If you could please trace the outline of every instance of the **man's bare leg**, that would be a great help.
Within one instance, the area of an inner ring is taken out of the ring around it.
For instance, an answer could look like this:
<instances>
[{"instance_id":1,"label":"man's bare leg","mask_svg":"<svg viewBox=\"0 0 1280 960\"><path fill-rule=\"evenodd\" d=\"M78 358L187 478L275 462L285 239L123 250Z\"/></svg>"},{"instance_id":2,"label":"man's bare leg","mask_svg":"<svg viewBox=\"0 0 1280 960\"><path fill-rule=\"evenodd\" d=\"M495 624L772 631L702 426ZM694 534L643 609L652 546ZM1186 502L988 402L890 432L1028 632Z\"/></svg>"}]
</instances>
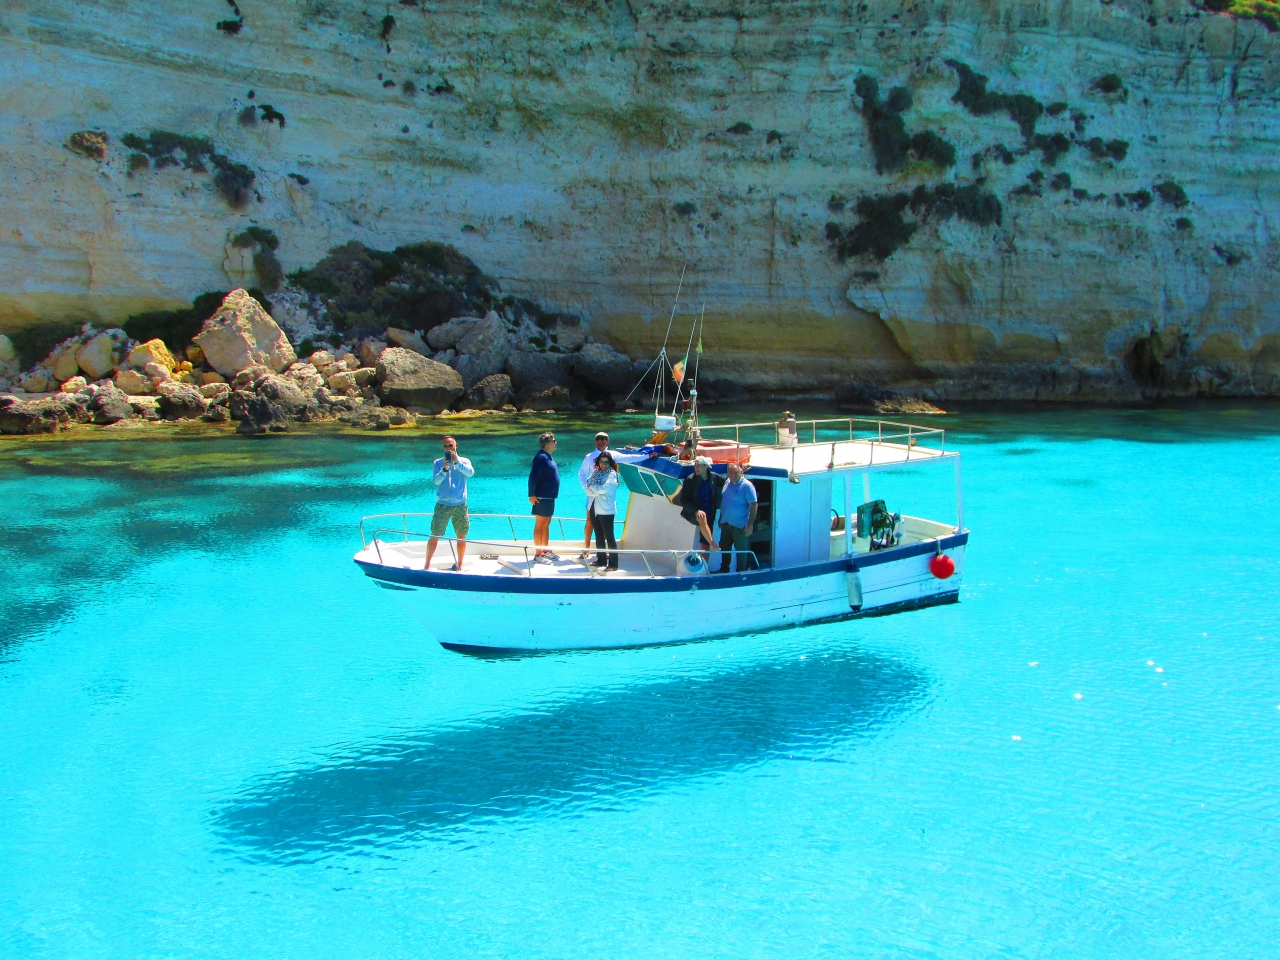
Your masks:
<instances>
[{"instance_id":1,"label":"man's bare leg","mask_svg":"<svg viewBox=\"0 0 1280 960\"><path fill-rule=\"evenodd\" d=\"M715 541L712 534L705 511L698 511L696 516L699 530L705 542L711 545L709 550L719 552L721 548Z\"/></svg>"},{"instance_id":2,"label":"man's bare leg","mask_svg":"<svg viewBox=\"0 0 1280 960\"><path fill-rule=\"evenodd\" d=\"M535 547L545 547L549 546L549 533L550 517L537 516L535 519L534 536L534 543ZM549 551L539 549L535 551L536 555L541 555Z\"/></svg>"},{"instance_id":3,"label":"man's bare leg","mask_svg":"<svg viewBox=\"0 0 1280 960\"><path fill-rule=\"evenodd\" d=\"M423 570L429 569L431 560L437 547L439 538L434 536L429 539L427 548L426 557Z\"/></svg>"},{"instance_id":4,"label":"man's bare leg","mask_svg":"<svg viewBox=\"0 0 1280 960\"><path fill-rule=\"evenodd\" d=\"M456 564L458 572L461 572L466 548L466 540L459 538L456 542Z\"/></svg>"}]
</instances>

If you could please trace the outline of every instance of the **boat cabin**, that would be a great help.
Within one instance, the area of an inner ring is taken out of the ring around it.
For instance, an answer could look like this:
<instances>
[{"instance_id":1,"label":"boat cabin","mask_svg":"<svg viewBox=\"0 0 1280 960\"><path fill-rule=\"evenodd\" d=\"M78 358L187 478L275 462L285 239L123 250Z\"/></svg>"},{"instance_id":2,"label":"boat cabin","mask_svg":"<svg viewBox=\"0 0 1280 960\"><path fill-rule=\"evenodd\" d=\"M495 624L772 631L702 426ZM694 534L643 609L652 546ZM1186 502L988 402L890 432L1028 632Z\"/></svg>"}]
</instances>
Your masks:
<instances>
[{"instance_id":1,"label":"boat cabin","mask_svg":"<svg viewBox=\"0 0 1280 960\"><path fill-rule=\"evenodd\" d=\"M785 568L933 540L963 530L959 454L945 450L945 431L886 421L848 418L833 420L791 421L787 424L754 423L702 428L697 453L713 459L712 472L724 476L730 462L738 462L757 491L757 520L751 535L751 547L762 567ZM618 464L620 477L631 494L620 548L635 550L686 550L697 547L697 530L680 516L680 509L670 499L694 470L693 462L667 456ZM872 499L872 474L942 460L955 463L956 524L888 513ZM751 442L761 434L770 434L761 442Z\"/></svg>"}]
</instances>

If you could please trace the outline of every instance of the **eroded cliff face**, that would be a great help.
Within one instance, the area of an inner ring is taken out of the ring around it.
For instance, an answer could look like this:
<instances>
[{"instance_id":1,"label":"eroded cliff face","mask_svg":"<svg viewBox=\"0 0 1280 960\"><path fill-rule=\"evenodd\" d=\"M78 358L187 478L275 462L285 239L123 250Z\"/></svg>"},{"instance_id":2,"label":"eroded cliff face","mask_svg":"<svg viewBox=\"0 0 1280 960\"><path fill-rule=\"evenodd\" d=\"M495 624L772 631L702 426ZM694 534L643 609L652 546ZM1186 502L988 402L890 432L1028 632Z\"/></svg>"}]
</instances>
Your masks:
<instances>
[{"instance_id":1,"label":"eroded cliff face","mask_svg":"<svg viewBox=\"0 0 1280 960\"><path fill-rule=\"evenodd\" d=\"M759 390L823 391L851 377L916 388L938 397L1124 398L1146 393L1280 394L1280 304L1272 282L1278 249L1270 229L1280 185L1280 34L1181 2L980 0L885 4L794 2L648 3L641 0L363 4L349 0L201 0L191 3L8 1L0 15L4 121L0 134L0 333L40 319L118 319L252 281L250 256L229 241L253 223L274 231L285 271L316 262L329 248L352 239L383 249L426 239L453 243L513 292L588 318L593 338L638 357L657 351L682 266L688 265L682 307L706 307L707 368ZM158 130L207 140L211 152L148 158L138 144ZM239 197L221 174L236 167L253 174ZM103 158L96 150L86 131L106 134Z\"/></svg>"}]
</instances>

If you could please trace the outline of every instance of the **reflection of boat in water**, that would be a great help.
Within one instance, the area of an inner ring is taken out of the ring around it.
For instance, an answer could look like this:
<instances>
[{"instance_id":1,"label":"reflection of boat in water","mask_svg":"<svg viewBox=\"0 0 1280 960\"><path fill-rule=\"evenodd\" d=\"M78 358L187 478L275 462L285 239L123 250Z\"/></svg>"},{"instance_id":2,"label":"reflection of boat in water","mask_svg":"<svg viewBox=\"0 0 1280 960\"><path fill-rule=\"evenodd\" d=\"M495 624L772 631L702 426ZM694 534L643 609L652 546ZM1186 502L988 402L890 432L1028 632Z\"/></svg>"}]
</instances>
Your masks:
<instances>
[{"instance_id":1,"label":"reflection of boat in water","mask_svg":"<svg viewBox=\"0 0 1280 960\"><path fill-rule=\"evenodd\" d=\"M738 573L736 556L730 573L710 574L704 554L695 552L697 533L669 500L695 466L678 455L636 456L618 467L630 497L619 547L619 569L606 575L579 559L581 519L565 518L551 547L561 558L549 565L535 563L533 539L519 536L515 525L533 518L474 515L465 571L424 570L426 514L391 514L365 518L361 525L363 548L353 557L368 577L402 594L437 640L451 648L486 650L549 650L662 644L897 612L957 601L968 534L963 525L959 453L946 449L944 430L873 420L845 419L756 424L698 425L692 416L683 425L684 434L696 444L724 441L718 448L742 463L757 491L760 507L750 543L760 568ZM953 465L957 513L954 523L890 513L871 497L872 474L917 465L940 468ZM502 522L511 536L486 538L478 527ZM450 550L437 552L441 569L451 565ZM451 636L435 634L434 624L450 623ZM724 474L723 456L711 470Z\"/></svg>"}]
</instances>

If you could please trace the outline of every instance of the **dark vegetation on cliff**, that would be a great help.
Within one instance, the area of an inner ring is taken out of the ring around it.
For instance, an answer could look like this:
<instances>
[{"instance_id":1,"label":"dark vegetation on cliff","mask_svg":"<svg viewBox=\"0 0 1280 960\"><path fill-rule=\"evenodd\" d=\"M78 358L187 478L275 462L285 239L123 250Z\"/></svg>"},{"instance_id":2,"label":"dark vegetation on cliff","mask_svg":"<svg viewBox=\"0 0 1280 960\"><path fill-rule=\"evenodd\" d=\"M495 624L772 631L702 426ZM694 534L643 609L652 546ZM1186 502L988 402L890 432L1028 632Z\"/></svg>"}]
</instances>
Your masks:
<instances>
[{"instance_id":1,"label":"dark vegetation on cliff","mask_svg":"<svg viewBox=\"0 0 1280 960\"><path fill-rule=\"evenodd\" d=\"M853 257L866 257L876 261L885 261L910 239L925 222L942 222L956 216L979 227L1002 223L1003 210L998 197L976 184L960 187L943 182L932 189L921 185L909 194L901 192L881 197L861 196L854 207L859 221L850 228L831 221L825 227L827 243L840 261ZM903 217L907 211L917 218L909 221Z\"/></svg>"},{"instance_id":2,"label":"dark vegetation on cliff","mask_svg":"<svg viewBox=\"0 0 1280 960\"><path fill-rule=\"evenodd\" d=\"M244 17L240 9L236 0L227 0L228 5L234 13L234 19L223 20L216 23L216 28L229 36L234 36L239 34L244 25Z\"/></svg>"},{"instance_id":3,"label":"dark vegetation on cliff","mask_svg":"<svg viewBox=\"0 0 1280 960\"><path fill-rule=\"evenodd\" d=\"M249 167L232 161L218 151L208 138L184 135L168 131L151 131L145 138L131 132L120 139L124 145L135 152L130 159L130 172L145 168L144 158L153 163L156 170L179 165L194 172L209 173L209 166L213 167L213 182L220 196L231 206L238 209L247 205L256 175Z\"/></svg>"},{"instance_id":4,"label":"dark vegetation on cliff","mask_svg":"<svg viewBox=\"0 0 1280 960\"><path fill-rule=\"evenodd\" d=\"M271 292L278 290L283 277L283 269L275 253L279 245L278 239L272 231L255 225L247 228L232 238L231 242L232 246L243 249L253 249L253 263L256 275L263 290Z\"/></svg>"},{"instance_id":5,"label":"dark vegetation on cliff","mask_svg":"<svg viewBox=\"0 0 1280 960\"><path fill-rule=\"evenodd\" d=\"M864 75L855 80L855 94L863 101L861 111L866 122L877 171L882 174L894 172L902 168L909 153L941 169L954 166L956 158L955 147L933 132L927 131L908 134L902 114L913 104L910 92L905 87L893 87L885 99L881 99L877 81Z\"/></svg>"},{"instance_id":6,"label":"dark vegetation on cliff","mask_svg":"<svg viewBox=\"0 0 1280 960\"><path fill-rule=\"evenodd\" d=\"M1209 10L1220 13L1225 13L1237 19L1254 19L1259 21L1271 32L1280 31L1280 4L1274 0L1203 0L1203 6Z\"/></svg>"},{"instance_id":7,"label":"dark vegetation on cliff","mask_svg":"<svg viewBox=\"0 0 1280 960\"><path fill-rule=\"evenodd\" d=\"M335 248L314 266L288 275L294 285L324 298L328 307L328 317L337 329L354 336L380 335L388 325L410 330L427 330L456 316L482 315L501 303L497 282L485 275L478 266L451 246L429 242L398 247L392 251L376 250L354 241Z\"/></svg>"},{"instance_id":8,"label":"dark vegetation on cliff","mask_svg":"<svg viewBox=\"0 0 1280 960\"><path fill-rule=\"evenodd\" d=\"M1042 116L1058 117L1069 109L1068 103L1056 102L1046 107L1033 97L1023 93L1010 94L993 92L987 89L989 78L959 61L950 59L944 62L957 72L959 84L952 100L976 117L1004 113L1017 124L1024 140L1023 154L1033 150L1040 151L1045 165L1052 166L1075 145L1086 148L1095 159L1110 159L1120 163L1126 158L1129 143L1120 140L1104 141L1097 136L1088 140L1080 139L1089 120L1083 112L1073 111L1070 115L1076 135L1071 138L1061 131L1049 134L1037 133L1037 124ZM1106 94L1124 93L1123 82L1117 74L1107 74L1095 81L1093 87ZM1016 155L1001 143L987 150L997 156L1006 164L1012 164ZM971 158L975 169L980 166L984 153L978 153Z\"/></svg>"}]
</instances>

